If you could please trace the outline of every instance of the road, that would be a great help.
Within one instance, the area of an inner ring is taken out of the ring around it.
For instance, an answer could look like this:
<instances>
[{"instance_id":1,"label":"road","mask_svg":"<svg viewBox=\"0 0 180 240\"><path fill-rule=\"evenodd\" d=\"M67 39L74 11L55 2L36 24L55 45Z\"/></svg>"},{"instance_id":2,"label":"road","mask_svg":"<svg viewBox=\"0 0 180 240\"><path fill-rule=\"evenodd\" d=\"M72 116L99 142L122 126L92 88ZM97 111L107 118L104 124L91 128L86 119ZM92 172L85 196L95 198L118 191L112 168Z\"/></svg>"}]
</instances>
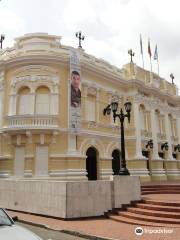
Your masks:
<instances>
[{"instance_id":1,"label":"road","mask_svg":"<svg viewBox=\"0 0 180 240\"><path fill-rule=\"evenodd\" d=\"M82 238L75 236L74 236L64 233L57 231L47 229L39 227L26 224L22 223L15 223L22 226L28 229L33 232L44 240L86 240L84 239L86 238ZM87 237L86 239L87 240Z\"/></svg>"}]
</instances>

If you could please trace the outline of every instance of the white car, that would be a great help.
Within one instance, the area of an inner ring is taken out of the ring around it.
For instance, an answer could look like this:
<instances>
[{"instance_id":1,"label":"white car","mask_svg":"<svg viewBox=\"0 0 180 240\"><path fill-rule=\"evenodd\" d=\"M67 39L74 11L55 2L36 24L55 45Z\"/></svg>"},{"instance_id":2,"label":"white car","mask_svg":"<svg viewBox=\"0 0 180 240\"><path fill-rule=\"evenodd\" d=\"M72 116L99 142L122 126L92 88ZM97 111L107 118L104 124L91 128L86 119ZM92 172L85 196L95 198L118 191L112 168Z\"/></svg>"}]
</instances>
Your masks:
<instances>
[{"instance_id":1,"label":"white car","mask_svg":"<svg viewBox=\"0 0 180 240\"><path fill-rule=\"evenodd\" d=\"M20 226L15 224L12 218L6 213L4 209L0 208L0 239L5 240L42 240L41 238L36 235L32 232Z\"/></svg>"}]
</instances>

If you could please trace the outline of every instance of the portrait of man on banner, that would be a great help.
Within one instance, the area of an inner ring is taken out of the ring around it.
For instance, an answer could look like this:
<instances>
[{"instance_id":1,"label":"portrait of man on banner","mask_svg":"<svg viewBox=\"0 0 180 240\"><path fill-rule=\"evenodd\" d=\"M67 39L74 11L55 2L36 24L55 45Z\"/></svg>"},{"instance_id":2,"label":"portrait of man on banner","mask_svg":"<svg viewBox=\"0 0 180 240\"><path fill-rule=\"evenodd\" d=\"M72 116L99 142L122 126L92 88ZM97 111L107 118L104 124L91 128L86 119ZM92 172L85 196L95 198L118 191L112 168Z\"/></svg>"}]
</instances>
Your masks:
<instances>
[{"instance_id":1,"label":"portrait of man on banner","mask_svg":"<svg viewBox=\"0 0 180 240\"><path fill-rule=\"evenodd\" d=\"M74 70L74 71L71 72L71 107L75 108L79 108L81 105L81 92L80 87L81 81L81 77L79 72Z\"/></svg>"}]
</instances>

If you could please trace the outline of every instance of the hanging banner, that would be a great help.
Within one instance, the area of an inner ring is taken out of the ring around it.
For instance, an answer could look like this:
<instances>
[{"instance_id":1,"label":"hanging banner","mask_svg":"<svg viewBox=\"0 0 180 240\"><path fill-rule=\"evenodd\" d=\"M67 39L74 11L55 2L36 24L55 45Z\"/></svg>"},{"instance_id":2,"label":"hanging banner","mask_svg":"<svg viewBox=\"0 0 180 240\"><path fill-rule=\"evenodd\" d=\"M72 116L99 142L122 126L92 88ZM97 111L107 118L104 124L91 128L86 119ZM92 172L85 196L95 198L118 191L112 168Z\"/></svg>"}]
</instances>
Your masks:
<instances>
[{"instance_id":1,"label":"hanging banner","mask_svg":"<svg viewBox=\"0 0 180 240\"><path fill-rule=\"evenodd\" d=\"M81 77L80 60L78 51L71 49L70 52L70 74L69 95L70 96L69 101L69 118L70 122L69 127L70 125L70 131L76 133L80 129L81 115Z\"/></svg>"}]
</instances>

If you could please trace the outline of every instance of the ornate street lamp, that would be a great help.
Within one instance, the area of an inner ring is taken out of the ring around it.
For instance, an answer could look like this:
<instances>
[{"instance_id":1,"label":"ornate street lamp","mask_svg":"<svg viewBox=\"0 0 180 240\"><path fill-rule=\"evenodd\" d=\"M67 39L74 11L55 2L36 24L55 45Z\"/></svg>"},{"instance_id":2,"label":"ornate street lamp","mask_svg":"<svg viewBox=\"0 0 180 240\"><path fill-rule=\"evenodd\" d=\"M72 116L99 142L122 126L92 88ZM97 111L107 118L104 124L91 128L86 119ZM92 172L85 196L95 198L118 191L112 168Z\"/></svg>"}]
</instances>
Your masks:
<instances>
[{"instance_id":1,"label":"ornate street lamp","mask_svg":"<svg viewBox=\"0 0 180 240\"><path fill-rule=\"evenodd\" d=\"M135 55L135 53L131 50L133 49L129 49L128 51L128 55L129 54L131 58L130 62L132 63L133 62L133 58Z\"/></svg>"},{"instance_id":2,"label":"ornate street lamp","mask_svg":"<svg viewBox=\"0 0 180 240\"><path fill-rule=\"evenodd\" d=\"M168 143L169 142L165 142L165 143L161 145L161 150L164 150L164 148L167 152L169 148Z\"/></svg>"},{"instance_id":3,"label":"ornate street lamp","mask_svg":"<svg viewBox=\"0 0 180 240\"><path fill-rule=\"evenodd\" d=\"M118 107L118 102L113 102L106 107L103 111L103 114L106 115L110 115L111 111L113 112L113 117L115 123L117 117L118 118L119 118L121 125L121 167L119 172L118 175L130 175L130 174L126 166L125 149L124 131L124 120L127 116L128 120L129 124L130 123L130 119L131 105L133 105L129 101L125 103L124 106L126 113L126 114L123 113L123 109L121 107L120 113L117 113Z\"/></svg>"},{"instance_id":4,"label":"ornate street lamp","mask_svg":"<svg viewBox=\"0 0 180 240\"><path fill-rule=\"evenodd\" d=\"M174 146L174 150L176 153L176 151L180 152L180 144L178 144Z\"/></svg>"},{"instance_id":5,"label":"ornate street lamp","mask_svg":"<svg viewBox=\"0 0 180 240\"><path fill-rule=\"evenodd\" d=\"M79 40L79 46L77 47L82 48L81 41L83 41L85 38L84 34L83 36L80 30L79 32L76 32L75 36L76 34L76 36Z\"/></svg>"},{"instance_id":6,"label":"ornate street lamp","mask_svg":"<svg viewBox=\"0 0 180 240\"><path fill-rule=\"evenodd\" d=\"M146 148L150 147L150 149L153 149L153 140L151 139L147 142L146 147Z\"/></svg>"},{"instance_id":7,"label":"ornate street lamp","mask_svg":"<svg viewBox=\"0 0 180 240\"><path fill-rule=\"evenodd\" d=\"M3 42L5 39L5 35L1 34L0 39L0 46L1 50L3 46Z\"/></svg>"}]
</instances>

